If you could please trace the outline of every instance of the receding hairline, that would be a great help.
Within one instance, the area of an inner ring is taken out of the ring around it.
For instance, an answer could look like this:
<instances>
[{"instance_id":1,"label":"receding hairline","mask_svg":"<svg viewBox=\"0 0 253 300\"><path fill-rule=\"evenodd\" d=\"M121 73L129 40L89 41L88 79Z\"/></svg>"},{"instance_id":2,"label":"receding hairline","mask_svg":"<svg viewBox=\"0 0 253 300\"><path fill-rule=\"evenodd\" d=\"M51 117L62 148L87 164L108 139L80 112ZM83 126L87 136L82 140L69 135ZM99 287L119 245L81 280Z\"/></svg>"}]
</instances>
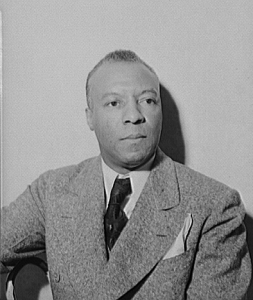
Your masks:
<instances>
[{"instance_id":1,"label":"receding hairline","mask_svg":"<svg viewBox=\"0 0 253 300\"><path fill-rule=\"evenodd\" d=\"M137 54L132 51L128 50L116 50L116 51L108 53L105 57L98 62L89 73L87 77L86 84L86 95L88 107L90 107L91 102L90 93L90 80L91 78L96 72L99 68L106 64L121 63L136 64L140 64L144 66L152 73L156 76L159 81L157 74L153 69L152 67L151 67L140 58Z\"/></svg>"}]
</instances>

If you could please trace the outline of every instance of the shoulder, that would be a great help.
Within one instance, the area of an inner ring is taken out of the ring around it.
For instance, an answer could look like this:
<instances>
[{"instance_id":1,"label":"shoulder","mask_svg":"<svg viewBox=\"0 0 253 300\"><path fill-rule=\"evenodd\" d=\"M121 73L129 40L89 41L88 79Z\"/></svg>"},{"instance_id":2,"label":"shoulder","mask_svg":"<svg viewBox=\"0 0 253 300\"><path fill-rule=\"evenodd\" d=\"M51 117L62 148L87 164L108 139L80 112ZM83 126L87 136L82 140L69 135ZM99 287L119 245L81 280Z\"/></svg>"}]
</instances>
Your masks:
<instances>
[{"instance_id":1,"label":"shoulder","mask_svg":"<svg viewBox=\"0 0 253 300\"><path fill-rule=\"evenodd\" d=\"M239 193L234 189L221 182L207 176L178 163L174 163L177 175L178 180L178 184L182 202L187 203L193 208L198 211L204 212L205 211L213 215L217 218L225 213L231 217L234 213L238 219L241 223L245 214L245 209Z\"/></svg>"},{"instance_id":2,"label":"shoulder","mask_svg":"<svg viewBox=\"0 0 253 300\"><path fill-rule=\"evenodd\" d=\"M176 162L174 162L175 170L179 185L182 189L186 189L193 192L197 193L198 191L204 193L218 193L225 192L233 189L230 188L230 187L223 183L217 180L205 175L186 166Z\"/></svg>"},{"instance_id":3,"label":"shoulder","mask_svg":"<svg viewBox=\"0 0 253 300\"><path fill-rule=\"evenodd\" d=\"M167 156L163 153L159 153L161 167L158 168L161 170L160 176L166 179L166 173L171 173L169 178L173 178L178 186L178 190L182 199L189 202L190 198L193 202L200 201L203 203L208 203L208 205L215 205L217 202L224 201L225 198L239 199L240 197L237 191L227 185L201 173L190 168L182 164L176 162L172 160Z\"/></svg>"},{"instance_id":4,"label":"shoulder","mask_svg":"<svg viewBox=\"0 0 253 300\"><path fill-rule=\"evenodd\" d=\"M86 176L94 171L98 166L100 161L99 157L93 157L85 160L77 164L67 166L55 169L49 170L40 175L38 179L34 183L41 188L45 190L52 190L57 191L64 190L67 186L68 188L72 185L75 185L79 178L85 179L85 175Z\"/></svg>"},{"instance_id":5,"label":"shoulder","mask_svg":"<svg viewBox=\"0 0 253 300\"><path fill-rule=\"evenodd\" d=\"M52 169L47 171L40 176L46 178L50 177L50 179L57 178L64 178L66 177L70 179L74 179L75 178L86 169L89 170L99 158L97 157L93 157L80 162L80 163L62 167L56 169Z\"/></svg>"}]
</instances>

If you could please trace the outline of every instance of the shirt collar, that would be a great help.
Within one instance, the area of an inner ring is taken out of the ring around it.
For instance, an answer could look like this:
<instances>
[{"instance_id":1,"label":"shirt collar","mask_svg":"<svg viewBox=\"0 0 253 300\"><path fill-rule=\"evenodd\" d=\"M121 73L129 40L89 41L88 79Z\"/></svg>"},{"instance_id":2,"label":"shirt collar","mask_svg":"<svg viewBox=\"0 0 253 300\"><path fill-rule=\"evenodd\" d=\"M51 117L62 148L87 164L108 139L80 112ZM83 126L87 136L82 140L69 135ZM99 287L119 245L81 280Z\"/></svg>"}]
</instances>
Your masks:
<instances>
[{"instance_id":1,"label":"shirt collar","mask_svg":"<svg viewBox=\"0 0 253 300\"><path fill-rule=\"evenodd\" d=\"M102 157L101 157L103 176L106 195L106 201L109 202L111 190L112 188L115 180L118 175L120 179L121 178L125 178L130 177L131 185L132 189L132 193L140 195L141 192L145 184L150 173L153 161L154 161L155 155L153 155L150 160L143 165L139 168L124 175L120 174L119 174L109 167L104 161Z\"/></svg>"}]
</instances>

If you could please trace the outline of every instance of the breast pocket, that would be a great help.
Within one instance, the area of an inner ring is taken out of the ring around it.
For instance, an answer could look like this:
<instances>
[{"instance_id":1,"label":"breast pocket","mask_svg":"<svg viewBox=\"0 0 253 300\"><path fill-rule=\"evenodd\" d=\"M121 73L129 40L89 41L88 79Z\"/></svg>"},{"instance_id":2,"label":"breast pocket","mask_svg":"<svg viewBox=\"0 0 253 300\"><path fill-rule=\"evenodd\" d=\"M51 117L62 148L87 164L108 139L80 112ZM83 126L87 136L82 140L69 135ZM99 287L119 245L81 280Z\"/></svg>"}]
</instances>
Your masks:
<instances>
[{"instance_id":1,"label":"breast pocket","mask_svg":"<svg viewBox=\"0 0 253 300\"><path fill-rule=\"evenodd\" d=\"M176 256L169 258L161 260L157 267L161 269L161 271L167 273L168 271L179 272L181 273L182 272L187 270L191 268L191 266L193 259L194 253L194 249L190 249L185 252Z\"/></svg>"}]
</instances>

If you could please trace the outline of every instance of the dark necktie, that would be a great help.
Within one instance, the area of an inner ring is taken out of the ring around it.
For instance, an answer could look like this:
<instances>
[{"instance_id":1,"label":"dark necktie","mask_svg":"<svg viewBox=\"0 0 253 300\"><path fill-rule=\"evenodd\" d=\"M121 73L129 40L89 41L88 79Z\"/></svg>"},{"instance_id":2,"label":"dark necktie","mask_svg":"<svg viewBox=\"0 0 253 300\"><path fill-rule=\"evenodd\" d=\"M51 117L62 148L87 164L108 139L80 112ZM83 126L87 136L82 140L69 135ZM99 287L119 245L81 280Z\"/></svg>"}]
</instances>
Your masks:
<instances>
[{"instance_id":1,"label":"dark necktie","mask_svg":"<svg viewBox=\"0 0 253 300\"><path fill-rule=\"evenodd\" d=\"M116 178L111 192L110 199L107 211L105 215L105 234L107 246L111 250L128 220L121 206L126 197L131 193L131 187L130 178L120 179Z\"/></svg>"}]
</instances>

